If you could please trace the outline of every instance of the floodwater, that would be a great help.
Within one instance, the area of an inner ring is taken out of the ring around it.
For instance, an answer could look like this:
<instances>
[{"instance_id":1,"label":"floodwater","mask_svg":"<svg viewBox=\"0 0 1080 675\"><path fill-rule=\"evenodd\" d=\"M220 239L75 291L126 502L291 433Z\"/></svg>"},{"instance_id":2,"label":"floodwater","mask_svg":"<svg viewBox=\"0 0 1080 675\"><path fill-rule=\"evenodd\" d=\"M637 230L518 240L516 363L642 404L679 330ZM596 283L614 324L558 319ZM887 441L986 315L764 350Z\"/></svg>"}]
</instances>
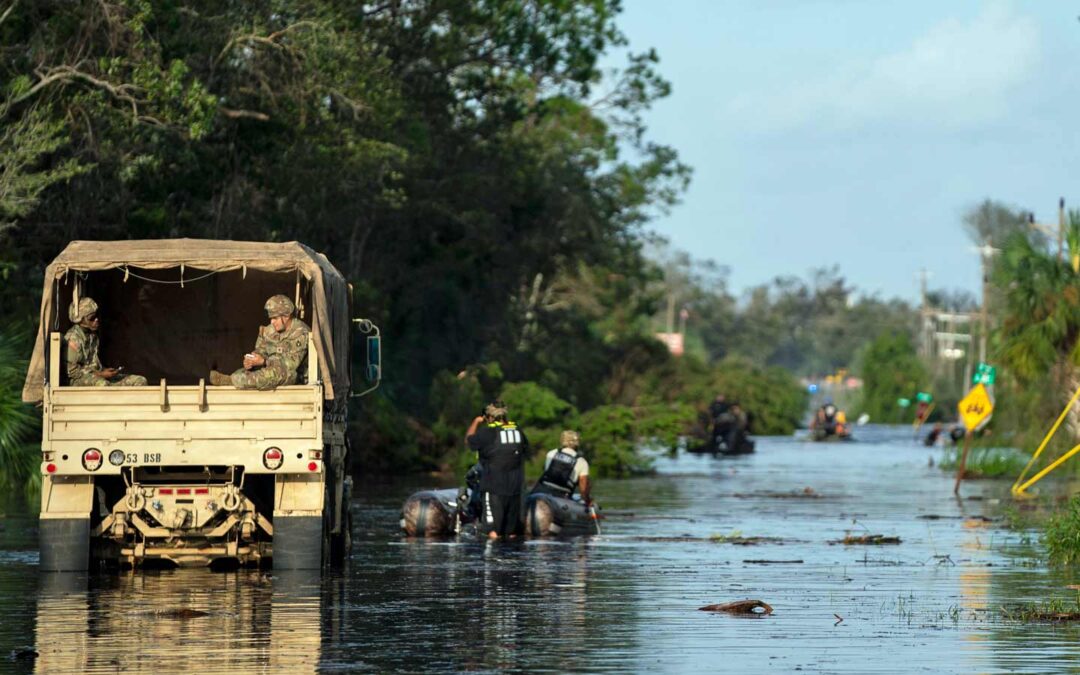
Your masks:
<instances>
[{"instance_id":1,"label":"floodwater","mask_svg":"<svg viewBox=\"0 0 1080 675\"><path fill-rule=\"evenodd\" d=\"M1067 671L1080 669L1080 626L1007 621L1000 607L1077 596L1068 573L1046 567L1034 533L1008 531L1000 520L1009 484L997 481L965 482L961 501L952 497L952 477L927 463L942 453L912 443L909 429L865 427L854 444L812 444L789 438L759 438L757 454L736 458L690 456L658 459L658 476L598 483L596 494L604 506L603 535L586 539L502 544L471 541L407 541L396 533L399 505L412 490L433 485L416 481L369 486L353 504L356 546L351 564L341 573L324 575L180 570L97 576L38 574L33 518L11 510L0 522L0 671L43 672L438 672L442 671L619 672L721 671L932 672ZM698 611L702 605L757 598L774 607L771 617L743 618ZM834 543L850 534L900 537L900 544L868 546Z\"/></svg>"}]
</instances>

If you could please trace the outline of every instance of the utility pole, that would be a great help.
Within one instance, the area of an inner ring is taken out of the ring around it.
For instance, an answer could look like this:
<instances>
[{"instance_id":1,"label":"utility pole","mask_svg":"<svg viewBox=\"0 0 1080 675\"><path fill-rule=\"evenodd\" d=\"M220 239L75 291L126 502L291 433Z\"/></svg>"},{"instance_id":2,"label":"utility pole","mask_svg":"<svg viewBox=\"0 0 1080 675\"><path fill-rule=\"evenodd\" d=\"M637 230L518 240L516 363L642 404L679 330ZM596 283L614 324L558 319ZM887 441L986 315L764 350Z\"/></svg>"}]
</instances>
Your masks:
<instances>
[{"instance_id":1,"label":"utility pole","mask_svg":"<svg viewBox=\"0 0 1080 675\"><path fill-rule=\"evenodd\" d=\"M919 276L920 284L920 301L921 335L920 346L921 356L928 359L933 356L933 337L930 322L930 311L927 300L927 270L921 267Z\"/></svg>"},{"instance_id":2,"label":"utility pole","mask_svg":"<svg viewBox=\"0 0 1080 675\"><path fill-rule=\"evenodd\" d=\"M989 274L987 262L993 251L991 238L988 237L981 251L982 271L982 289L981 320L979 354L980 362L986 363L987 340L988 328L988 309L987 305L988 299L989 280L988 275Z\"/></svg>"},{"instance_id":3,"label":"utility pole","mask_svg":"<svg viewBox=\"0 0 1080 675\"><path fill-rule=\"evenodd\" d=\"M674 333L675 303L675 292L669 289L667 300L666 327L666 332L670 334Z\"/></svg>"},{"instance_id":4,"label":"utility pole","mask_svg":"<svg viewBox=\"0 0 1080 675\"><path fill-rule=\"evenodd\" d=\"M1058 261L1063 262L1063 242L1065 227L1065 200L1062 196L1059 200L1059 222L1057 242L1058 244Z\"/></svg>"}]
</instances>

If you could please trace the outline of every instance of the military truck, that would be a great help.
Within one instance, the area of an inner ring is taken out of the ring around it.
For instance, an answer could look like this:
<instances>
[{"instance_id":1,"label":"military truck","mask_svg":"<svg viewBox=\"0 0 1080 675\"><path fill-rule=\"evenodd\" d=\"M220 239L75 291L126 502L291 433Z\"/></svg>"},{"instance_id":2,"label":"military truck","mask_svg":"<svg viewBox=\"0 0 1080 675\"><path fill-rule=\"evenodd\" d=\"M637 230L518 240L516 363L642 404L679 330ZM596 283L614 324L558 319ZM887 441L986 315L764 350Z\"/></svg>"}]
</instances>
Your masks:
<instances>
[{"instance_id":1,"label":"military truck","mask_svg":"<svg viewBox=\"0 0 1080 675\"><path fill-rule=\"evenodd\" d=\"M351 546L349 454L346 426L354 336L367 354L367 392L379 384L381 369L378 329L368 321L351 317L350 287L325 256L301 244L176 239L172 240L72 242L46 269L38 331L22 399L42 405L42 487L40 525L41 569L51 571L83 570L104 563L136 568L152 561L179 566L272 564L275 569L312 569L344 560ZM263 303L275 293L294 299L298 318L311 326L306 362L300 366L297 383L258 391L208 384L211 368L227 372L238 369L267 319ZM72 387L66 376L63 334L70 326L67 308L84 296L98 302L101 363L147 377L148 386Z\"/></svg>"}]
</instances>

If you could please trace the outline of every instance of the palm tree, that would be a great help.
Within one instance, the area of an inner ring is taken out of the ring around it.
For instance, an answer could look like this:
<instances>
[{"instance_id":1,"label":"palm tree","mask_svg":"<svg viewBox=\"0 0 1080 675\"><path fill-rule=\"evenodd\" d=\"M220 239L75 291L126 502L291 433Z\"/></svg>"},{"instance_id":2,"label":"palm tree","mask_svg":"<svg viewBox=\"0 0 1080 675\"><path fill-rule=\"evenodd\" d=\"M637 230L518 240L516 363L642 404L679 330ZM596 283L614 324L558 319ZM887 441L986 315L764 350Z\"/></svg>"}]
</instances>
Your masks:
<instances>
[{"instance_id":1,"label":"palm tree","mask_svg":"<svg viewBox=\"0 0 1080 675\"><path fill-rule=\"evenodd\" d=\"M22 402L21 397L22 382L26 372L26 362L22 357L21 345L26 341L21 339L15 330L0 331L0 489L8 489L25 486L30 478L36 476L37 457L29 443L38 425L38 417L33 409Z\"/></svg>"},{"instance_id":2,"label":"palm tree","mask_svg":"<svg viewBox=\"0 0 1080 675\"><path fill-rule=\"evenodd\" d=\"M1051 373L1064 403L1080 385L1080 212L1073 211L1070 215L1066 238L1069 256L1063 261L1041 241L1018 231L1008 238L994 266L993 279L1000 294L1002 309L1002 321L996 334L997 358L1022 381L1030 383ZM1069 423L1075 433L1080 431L1080 410L1070 410Z\"/></svg>"}]
</instances>

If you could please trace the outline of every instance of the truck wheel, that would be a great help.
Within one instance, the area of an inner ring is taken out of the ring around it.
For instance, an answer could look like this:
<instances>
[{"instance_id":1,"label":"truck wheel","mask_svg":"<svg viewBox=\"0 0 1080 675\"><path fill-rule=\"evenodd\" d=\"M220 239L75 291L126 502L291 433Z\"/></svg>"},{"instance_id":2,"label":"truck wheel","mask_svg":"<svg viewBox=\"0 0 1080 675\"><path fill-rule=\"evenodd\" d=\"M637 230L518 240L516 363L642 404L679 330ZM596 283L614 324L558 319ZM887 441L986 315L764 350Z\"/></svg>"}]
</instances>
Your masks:
<instances>
[{"instance_id":1,"label":"truck wheel","mask_svg":"<svg viewBox=\"0 0 1080 675\"><path fill-rule=\"evenodd\" d=\"M318 516L278 517L273 520L274 531L273 538L273 569L280 570L320 569L322 564L323 536L323 518Z\"/></svg>"},{"instance_id":2,"label":"truck wheel","mask_svg":"<svg viewBox=\"0 0 1080 675\"><path fill-rule=\"evenodd\" d=\"M66 518L60 519L44 518L39 520L40 571L56 572L87 571L89 563L90 518Z\"/></svg>"},{"instance_id":3,"label":"truck wheel","mask_svg":"<svg viewBox=\"0 0 1080 675\"><path fill-rule=\"evenodd\" d=\"M352 542L352 522L351 509L352 481L351 477L345 479L343 488L342 515L342 524L340 533L331 536L330 547L330 560L333 565L342 565L348 560L351 554Z\"/></svg>"}]
</instances>

